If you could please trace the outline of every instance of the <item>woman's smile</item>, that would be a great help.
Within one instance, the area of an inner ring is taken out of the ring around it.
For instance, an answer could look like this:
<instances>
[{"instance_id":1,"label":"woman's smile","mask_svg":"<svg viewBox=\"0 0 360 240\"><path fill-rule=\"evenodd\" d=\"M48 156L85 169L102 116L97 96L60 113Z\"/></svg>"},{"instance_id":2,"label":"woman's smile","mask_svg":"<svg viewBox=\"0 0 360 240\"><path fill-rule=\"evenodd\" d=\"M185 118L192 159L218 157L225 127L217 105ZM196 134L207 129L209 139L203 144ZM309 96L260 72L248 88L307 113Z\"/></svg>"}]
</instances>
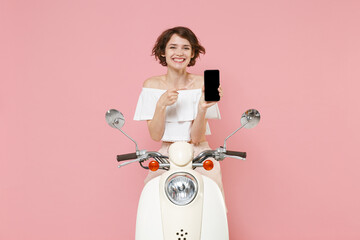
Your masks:
<instances>
[{"instance_id":1,"label":"woman's smile","mask_svg":"<svg viewBox=\"0 0 360 240\"><path fill-rule=\"evenodd\" d=\"M173 61L177 63L182 63L187 59L183 58L181 58L175 57L177 58L172 58Z\"/></svg>"}]
</instances>

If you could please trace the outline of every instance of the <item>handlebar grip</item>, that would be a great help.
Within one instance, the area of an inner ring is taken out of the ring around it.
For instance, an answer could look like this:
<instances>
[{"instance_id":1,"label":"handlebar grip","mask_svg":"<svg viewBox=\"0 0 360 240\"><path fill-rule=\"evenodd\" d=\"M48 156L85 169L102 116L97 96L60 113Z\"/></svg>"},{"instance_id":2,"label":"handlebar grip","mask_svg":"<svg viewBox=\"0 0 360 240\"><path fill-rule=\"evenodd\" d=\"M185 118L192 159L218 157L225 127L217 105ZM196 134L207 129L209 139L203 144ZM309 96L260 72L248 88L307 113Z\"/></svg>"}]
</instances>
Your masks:
<instances>
[{"instance_id":1,"label":"handlebar grip","mask_svg":"<svg viewBox=\"0 0 360 240\"><path fill-rule=\"evenodd\" d=\"M137 158L137 155L135 151L134 153L130 153L126 154L117 155L117 160L118 162L126 160L135 159Z\"/></svg>"},{"instance_id":2,"label":"handlebar grip","mask_svg":"<svg viewBox=\"0 0 360 240\"><path fill-rule=\"evenodd\" d=\"M238 156L244 158L246 158L247 155L246 152L231 151L227 150L226 153L226 154L231 155Z\"/></svg>"}]
</instances>

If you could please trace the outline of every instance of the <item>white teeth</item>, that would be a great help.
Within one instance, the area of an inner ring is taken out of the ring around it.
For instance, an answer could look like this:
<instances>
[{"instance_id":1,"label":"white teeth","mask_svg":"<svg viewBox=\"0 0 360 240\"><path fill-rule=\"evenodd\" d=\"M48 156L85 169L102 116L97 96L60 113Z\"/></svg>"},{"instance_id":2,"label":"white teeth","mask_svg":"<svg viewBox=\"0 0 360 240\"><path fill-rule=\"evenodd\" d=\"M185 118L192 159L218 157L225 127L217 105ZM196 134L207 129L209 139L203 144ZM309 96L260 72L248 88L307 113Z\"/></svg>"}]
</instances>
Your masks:
<instances>
[{"instance_id":1,"label":"white teeth","mask_svg":"<svg viewBox=\"0 0 360 240\"><path fill-rule=\"evenodd\" d=\"M176 62L184 62L186 60L184 59L172 59Z\"/></svg>"}]
</instances>

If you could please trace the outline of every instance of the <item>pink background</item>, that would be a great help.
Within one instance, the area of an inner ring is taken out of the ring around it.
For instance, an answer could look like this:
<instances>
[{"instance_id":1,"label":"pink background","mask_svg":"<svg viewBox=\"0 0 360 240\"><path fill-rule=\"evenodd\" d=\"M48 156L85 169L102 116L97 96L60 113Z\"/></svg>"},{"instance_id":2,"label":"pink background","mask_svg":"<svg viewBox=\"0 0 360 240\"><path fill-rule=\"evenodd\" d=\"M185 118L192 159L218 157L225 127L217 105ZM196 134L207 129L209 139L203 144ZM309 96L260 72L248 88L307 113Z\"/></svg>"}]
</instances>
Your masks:
<instances>
[{"instance_id":1,"label":"pink background","mask_svg":"<svg viewBox=\"0 0 360 240\"><path fill-rule=\"evenodd\" d=\"M213 134L209 139L213 148L223 144L223 139L238 126L241 114L248 108L256 108L262 113L262 120L257 128L240 132L227 142L230 150L248 151L248 161L242 162L228 158L222 164L231 239L254 240L360 240L359 140L360 121L358 92L360 75L360 2L355 0L326 0L220 1L201 0L167 1L87 1L75 0L55 1L35 0L31 1L7 0L0 2L0 67L0 145L0 240L134 239L137 203L146 173L137 164L117 170L116 154L132 152L135 146L119 132L108 127L104 118L105 111L112 107L122 111L127 119L124 130L136 139L141 149L156 150L160 145L150 140L145 123L132 120L141 84L147 77L165 73L166 69L158 64L150 55L156 37L167 28L179 25L188 26L196 33L208 52L190 71L199 74L205 69L217 68L221 70L221 80L225 96L220 103L222 119L210 122Z\"/></svg>"}]
</instances>

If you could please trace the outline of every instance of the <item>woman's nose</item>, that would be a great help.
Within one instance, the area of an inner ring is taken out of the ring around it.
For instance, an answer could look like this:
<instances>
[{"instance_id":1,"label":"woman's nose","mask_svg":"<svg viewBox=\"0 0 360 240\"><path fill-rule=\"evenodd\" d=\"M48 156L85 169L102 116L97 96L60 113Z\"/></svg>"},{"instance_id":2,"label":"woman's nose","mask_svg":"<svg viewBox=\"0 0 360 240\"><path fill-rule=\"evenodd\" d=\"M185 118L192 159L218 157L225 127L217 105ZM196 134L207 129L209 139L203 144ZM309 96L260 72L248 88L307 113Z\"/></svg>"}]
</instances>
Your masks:
<instances>
[{"instance_id":1,"label":"woman's nose","mask_svg":"<svg viewBox=\"0 0 360 240\"><path fill-rule=\"evenodd\" d=\"M176 54L179 55L183 55L183 50L181 48L177 48L179 49L176 49Z\"/></svg>"}]
</instances>

